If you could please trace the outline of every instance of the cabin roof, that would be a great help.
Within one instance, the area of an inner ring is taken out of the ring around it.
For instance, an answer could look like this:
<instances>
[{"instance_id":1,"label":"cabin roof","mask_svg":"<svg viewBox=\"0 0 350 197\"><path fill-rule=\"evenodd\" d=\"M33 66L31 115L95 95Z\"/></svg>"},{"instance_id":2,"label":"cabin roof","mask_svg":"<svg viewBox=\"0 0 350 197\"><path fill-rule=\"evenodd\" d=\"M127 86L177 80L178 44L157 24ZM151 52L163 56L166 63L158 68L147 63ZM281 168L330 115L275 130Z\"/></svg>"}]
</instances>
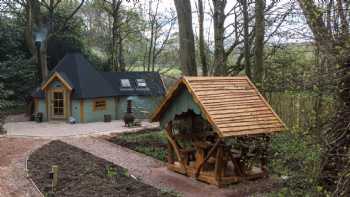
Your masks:
<instances>
[{"instance_id":1,"label":"cabin roof","mask_svg":"<svg viewBox=\"0 0 350 197\"><path fill-rule=\"evenodd\" d=\"M169 105L176 97L178 91L182 89L181 87L185 86L200 109L209 122L220 137L226 137L248 135L277 132L286 129L286 126L253 84L247 76L237 76L233 77L182 77L169 92L162 103L153 114L151 120L154 121L159 121Z\"/></svg>"},{"instance_id":2,"label":"cabin roof","mask_svg":"<svg viewBox=\"0 0 350 197\"><path fill-rule=\"evenodd\" d=\"M58 76L62 81L67 82L67 84L73 91L72 98L77 99L82 99L102 97L119 96L163 96L165 93L165 87L158 72L100 72L96 70L94 66L89 63L81 53L72 53L66 55L50 73L48 80L46 80L40 89L36 89L32 95L33 97L44 98L45 95L43 90L53 79L53 77ZM126 88L121 87L120 79L126 79L130 81L130 87ZM138 87L136 80L143 79L146 85L145 87Z\"/></svg>"}]
</instances>

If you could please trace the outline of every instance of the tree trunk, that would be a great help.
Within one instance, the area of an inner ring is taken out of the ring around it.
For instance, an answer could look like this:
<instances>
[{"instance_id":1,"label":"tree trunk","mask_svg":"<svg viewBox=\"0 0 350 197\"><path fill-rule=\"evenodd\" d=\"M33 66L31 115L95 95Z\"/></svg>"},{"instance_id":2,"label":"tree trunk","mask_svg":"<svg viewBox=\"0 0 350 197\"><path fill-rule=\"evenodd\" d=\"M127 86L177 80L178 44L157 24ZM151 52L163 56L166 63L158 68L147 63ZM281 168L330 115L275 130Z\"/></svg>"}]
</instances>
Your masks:
<instances>
[{"instance_id":1,"label":"tree trunk","mask_svg":"<svg viewBox=\"0 0 350 197\"><path fill-rule=\"evenodd\" d=\"M186 0L174 0L175 5L177 13L178 22L179 28L179 33L180 51L179 49L180 57L180 62L182 69L184 75L196 76L197 74L197 69L195 57L195 53L194 38L192 26L192 13L190 1Z\"/></svg>"},{"instance_id":2,"label":"tree trunk","mask_svg":"<svg viewBox=\"0 0 350 197\"><path fill-rule=\"evenodd\" d=\"M38 65L38 78L42 80L39 82L41 82L46 79L48 74L47 59L47 40L43 40L41 46L42 44L40 51L38 51L35 45L35 31L41 30L39 29L42 28L42 19L40 6L40 2L37 0L28 0L26 6L26 16L25 31L24 35L25 41L27 47L31 53L33 61ZM40 57L41 61L40 62L38 58L38 52L40 53Z\"/></svg>"},{"instance_id":3,"label":"tree trunk","mask_svg":"<svg viewBox=\"0 0 350 197\"><path fill-rule=\"evenodd\" d=\"M338 70L337 75L338 84L337 88L338 96L338 100L337 113L325 128L323 137L325 141L321 164L321 172L320 179L323 184L324 188L333 193L334 196L348 196L350 193L350 177L348 176L349 172L350 164L349 152L350 148L350 131L349 129L350 121L350 50L348 44L350 39L349 36L344 37L347 33L348 30L340 29L341 32L332 33L324 21L323 10L318 7L318 3L310 0L298 0L305 17L310 28L313 33L315 41L319 48L321 53L324 55L330 65L337 65ZM334 17L338 20L342 16L339 16L339 12L336 12ZM329 9L334 9L331 5Z\"/></svg>"},{"instance_id":4,"label":"tree trunk","mask_svg":"<svg viewBox=\"0 0 350 197\"><path fill-rule=\"evenodd\" d=\"M254 76L255 82L257 82L258 87L262 87L264 70L264 65L263 67L264 61L264 43L265 27L264 14L265 4L265 0L256 0L255 7L256 11L255 22L255 27L256 31L255 36L255 72Z\"/></svg>"},{"instance_id":5,"label":"tree trunk","mask_svg":"<svg viewBox=\"0 0 350 197\"><path fill-rule=\"evenodd\" d=\"M199 31L199 50L202 67L202 70L203 76L207 76L208 74L208 67L206 57L204 35L204 26L203 28L204 17L203 4L202 0L198 0L198 13Z\"/></svg>"},{"instance_id":6,"label":"tree trunk","mask_svg":"<svg viewBox=\"0 0 350 197\"><path fill-rule=\"evenodd\" d=\"M113 72L119 71L121 70L120 65L121 60L119 59L122 55L122 51L119 51L123 48L121 47L120 46L121 43L120 38L121 35L120 30L120 9L122 1L120 0L113 0L111 6L112 24L112 34L111 53L111 60L110 60L112 68L111 68Z\"/></svg>"},{"instance_id":7,"label":"tree trunk","mask_svg":"<svg viewBox=\"0 0 350 197\"><path fill-rule=\"evenodd\" d=\"M225 75L227 70L226 65L224 43L224 27L225 15L224 11L226 6L226 0L213 0L214 13L213 17L214 29L214 41L215 45L214 50L214 66L215 70L214 75Z\"/></svg>"},{"instance_id":8,"label":"tree trunk","mask_svg":"<svg viewBox=\"0 0 350 197\"><path fill-rule=\"evenodd\" d=\"M249 21L248 4L248 0L241 0L241 3L243 8L242 13L243 11L243 22L244 46L244 52L245 66L245 70L246 74L250 79L251 77L251 73L250 56L250 52L249 33Z\"/></svg>"},{"instance_id":9,"label":"tree trunk","mask_svg":"<svg viewBox=\"0 0 350 197\"><path fill-rule=\"evenodd\" d=\"M123 41L122 36L119 28L118 37L119 40L118 45L118 61L119 67L118 71L123 72L127 71L126 70L126 66L123 52Z\"/></svg>"}]
</instances>

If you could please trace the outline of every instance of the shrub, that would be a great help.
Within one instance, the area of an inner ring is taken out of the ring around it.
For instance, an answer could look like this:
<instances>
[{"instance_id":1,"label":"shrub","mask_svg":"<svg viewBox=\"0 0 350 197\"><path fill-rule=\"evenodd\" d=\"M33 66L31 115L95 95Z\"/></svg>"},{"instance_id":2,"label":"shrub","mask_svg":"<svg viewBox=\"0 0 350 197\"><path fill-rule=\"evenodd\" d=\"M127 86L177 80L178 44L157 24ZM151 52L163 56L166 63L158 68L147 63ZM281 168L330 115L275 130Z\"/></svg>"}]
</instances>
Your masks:
<instances>
[{"instance_id":1,"label":"shrub","mask_svg":"<svg viewBox=\"0 0 350 197\"><path fill-rule=\"evenodd\" d=\"M319 144L315 142L313 137L297 132L284 132L286 133L279 134L272 137L272 143L270 164L270 168L273 172L281 177L283 181L283 188L279 191L271 195L273 196L320 196L323 192L318 183L318 179L320 171L320 159L321 149Z\"/></svg>"}]
</instances>

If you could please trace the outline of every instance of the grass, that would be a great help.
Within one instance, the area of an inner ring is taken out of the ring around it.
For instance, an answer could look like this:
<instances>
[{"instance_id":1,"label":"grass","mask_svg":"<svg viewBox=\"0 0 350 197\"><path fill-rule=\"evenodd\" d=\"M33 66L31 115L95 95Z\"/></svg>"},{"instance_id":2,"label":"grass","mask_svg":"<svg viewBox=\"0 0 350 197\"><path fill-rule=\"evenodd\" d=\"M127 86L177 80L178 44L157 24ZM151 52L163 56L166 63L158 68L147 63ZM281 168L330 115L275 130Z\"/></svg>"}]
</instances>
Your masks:
<instances>
[{"instance_id":1,"label":"grass","mask_svg":"<svg viewBox=\"0 0 350 197\"><path fill-rule=\"evenodd\" d=\"M167 140L163 132L161 131L144 131L146 132L138 133L128 133L119 135L108 140L112 142L126 147L131 149L162 161L166 161L167 144Z\"/></svg>"},{"instance_id":2,"label":"grass","mask_svg":"<svg viewBox=\"0 0 350 197\"><path fill-rule=\"evenodd\" d=\"M168 68L169 67L161 68L159 71L160 73L164 75L173 77L177 78L177 77L181 76L182 72L178 67L172 66L174 67ZM131 66L129 71L144 71L142 66Z\"/></svg>"}]
</instances>

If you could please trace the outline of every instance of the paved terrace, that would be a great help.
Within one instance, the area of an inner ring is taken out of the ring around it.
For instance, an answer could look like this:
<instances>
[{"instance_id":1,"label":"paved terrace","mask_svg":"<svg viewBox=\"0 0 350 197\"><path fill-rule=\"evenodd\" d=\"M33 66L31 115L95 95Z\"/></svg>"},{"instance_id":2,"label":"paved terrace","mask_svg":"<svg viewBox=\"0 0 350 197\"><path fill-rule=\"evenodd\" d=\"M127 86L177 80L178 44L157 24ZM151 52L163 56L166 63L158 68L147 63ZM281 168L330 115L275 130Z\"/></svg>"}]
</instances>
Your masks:
<instances>
[{"instance_id":1,"label":"paved terrace","mask_svg":"<svg viewBox=\"0 0 350 197\"><path fill-rule=\"evenodd\" d=\"M115 120L117 121L107 122L108 123L102 122L86 123L74 124L70 124L63 122L49 122L37 123L33 121L15 122L9 122L5 123L4 127L7 132L7 136L12 137L35 137L46 138L65 137L103 135L107 135L113 133L135 132L140 130L157 128L159 125L159 123L150 123L147 121L142 121L141 124L143 126L135 127L125 127L124 122L120 120Z\"/></svg>"}]
</instances>

